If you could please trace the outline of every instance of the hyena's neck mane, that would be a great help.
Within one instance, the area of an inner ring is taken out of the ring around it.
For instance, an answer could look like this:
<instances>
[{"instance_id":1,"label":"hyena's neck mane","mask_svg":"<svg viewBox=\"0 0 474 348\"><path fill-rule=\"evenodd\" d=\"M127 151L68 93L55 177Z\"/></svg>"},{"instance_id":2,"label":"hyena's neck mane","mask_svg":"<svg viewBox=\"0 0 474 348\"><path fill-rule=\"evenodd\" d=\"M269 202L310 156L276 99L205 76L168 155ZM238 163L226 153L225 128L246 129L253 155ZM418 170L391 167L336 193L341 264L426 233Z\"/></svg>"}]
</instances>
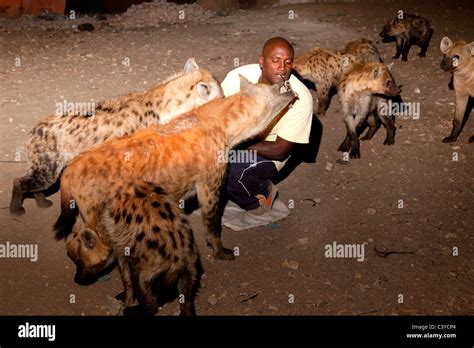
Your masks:
<instances>
[{"instance_id":1,"label":"hyena's neck mane","mask_svg":"<svg viewBox=\"0 0 474 348\"><path fill-rule=\"evenodd\" d=\"M216 99L205 104L196 109L196 113L202 126L220 130L225 133L228 148L230 148L236 145L242 141L258 133L264 129L256 128L256 123L257 125L254 108L259 108L259 104L255 102L254 98L244 93L240 92L224 99Z\"/></svg>"},{"instance_id":2,"label":"hyena's neck mane","mask_svg":"<svg viewBox=\"0 0 474 348\"><path fill-rule=\"evenodd\" d=\"M369 88L368 88L366 84L360 82L359 80L363 80L367 77L362 74L358 74L356 75L352 74L346 78L343 89L343 94L348 97L354 97L358 98L361 97L368 96L375 93Z\"/></svg>"}]
</instances>

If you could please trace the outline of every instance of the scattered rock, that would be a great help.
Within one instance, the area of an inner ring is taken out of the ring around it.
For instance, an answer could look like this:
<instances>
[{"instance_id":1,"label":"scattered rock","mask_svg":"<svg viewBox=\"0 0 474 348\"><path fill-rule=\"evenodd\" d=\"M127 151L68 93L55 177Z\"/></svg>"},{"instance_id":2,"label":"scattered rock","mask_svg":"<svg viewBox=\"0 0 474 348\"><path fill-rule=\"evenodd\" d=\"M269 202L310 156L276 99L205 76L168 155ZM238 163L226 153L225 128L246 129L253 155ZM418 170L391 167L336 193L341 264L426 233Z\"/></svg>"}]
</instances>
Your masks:
<instances>
[{"instance_id":1,"label":"scattered rock","mask_svg":"<svg viewBox=\"0 0 474 348\"><path fill-rule=\"evenodd\" d=\"M299 267L299 263L293 260L284 260L284 262L282 264L283 267L286 268L296 270L298 270Z\"/></svg>"},{"instance_id":2,"label":"scattered rock","mask_svg":"<svg viewBox=\"0 0 474 348\"><path fill-rule=\"evenodd\" d=\"M77 29L80 31L90 31L88 32L95 30L94 26L90 23L84 23L79 25L78 24Z\"/></svg>"},{"instance_id":3,"label":"scattered rock","mask_svg":"<svg viewBox=\"0 0 474 348\"><path fill-rule=\"evenodd\" d=\"M216 305L218 301L215 295L212 295L208 297L208 303L212 305L212 306Z\"/></svg>"},{"instance_id":4,"label":"scattered rock","mask_svg":"<svg viewBox=\"0 0 474 348\"><path fill-rule=\"evenodd\" d=\"M367 213L370 215L374 215L376 212L377 211L373 208L368 208Z\"/></svg>"},{"instance_id":5,"label":"scattered rock","mask_svg":"<svg viewBox=\"0 0 474 348\"><path fill-rule=\"evenodd\" d=\"M296 243L301 246L302 246L306 245L309 241L309 238L307 237L302 238L298 239Z\"/></svg>"}]
</instances>

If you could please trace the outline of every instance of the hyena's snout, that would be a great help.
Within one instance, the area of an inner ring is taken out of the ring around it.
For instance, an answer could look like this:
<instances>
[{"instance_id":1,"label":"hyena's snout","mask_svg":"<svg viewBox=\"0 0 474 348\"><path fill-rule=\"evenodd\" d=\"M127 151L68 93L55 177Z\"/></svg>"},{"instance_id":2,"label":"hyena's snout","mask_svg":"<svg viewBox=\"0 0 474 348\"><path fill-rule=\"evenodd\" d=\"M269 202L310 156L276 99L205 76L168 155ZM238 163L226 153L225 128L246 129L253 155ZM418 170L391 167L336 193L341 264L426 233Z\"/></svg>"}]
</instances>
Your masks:
<instances>
[{"instance_id":1,"label":"hyena's snout","mask_svg":"<svg viewBox=\"0 0 474 348\"><path fill-rule=\"evenodd\" d=\"M440 64L441 69L445 71L451 71L457 68L457 64L454 63L454 61L458 61L450 57L447 57L443 58Z\"/></svg>"},{"instance_id":2,"label":"hyena's snout","mask_svg":"<svg viewBox=\"0 0 474 348\"><path fill-rule=\"evenodd\" d=\"M78 265L74 279L75 283L79 284L80 285L90 285L96 282L98 278L96 275L92 275L86 272L79 266Z\"/></svg>"},{"instance_id":3,"label":"hyena's snout","mask_svg":"<svg viewBox=\"0 0 474 348\"><path fill-rule=\"evenodd\" d=\"M400 94L401 93L401 89L394 81L388 85L385 93L387 96L394 97Z\"/></svg>"}]
</instances>

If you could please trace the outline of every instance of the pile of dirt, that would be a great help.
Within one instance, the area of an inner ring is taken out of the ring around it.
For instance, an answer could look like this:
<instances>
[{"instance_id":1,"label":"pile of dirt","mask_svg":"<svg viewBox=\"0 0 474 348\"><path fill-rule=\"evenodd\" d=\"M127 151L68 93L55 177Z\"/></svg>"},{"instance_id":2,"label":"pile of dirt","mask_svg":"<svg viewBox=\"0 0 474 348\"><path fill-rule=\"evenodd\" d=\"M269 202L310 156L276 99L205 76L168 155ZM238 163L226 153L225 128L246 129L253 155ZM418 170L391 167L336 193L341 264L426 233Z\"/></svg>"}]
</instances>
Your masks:
<instances>
[{"instance_id":1,"label":"pile of dirt","mask_svg":"<svg viewBox=\"0 0 474 348\"><path fill-rule=\"evenodd\" d=\"M160 23L166 23L171 24L187 22L198 23L207 21L213 14L211 11L207 11L196 4L190 4L178 5L173 3L169 3L164 0L155 0L152 2L133 5L124 13L119 15L113 16L109 22L112 26L118 29L129 29L151 27L159 26Z\"/></svg>"}]
</instances>

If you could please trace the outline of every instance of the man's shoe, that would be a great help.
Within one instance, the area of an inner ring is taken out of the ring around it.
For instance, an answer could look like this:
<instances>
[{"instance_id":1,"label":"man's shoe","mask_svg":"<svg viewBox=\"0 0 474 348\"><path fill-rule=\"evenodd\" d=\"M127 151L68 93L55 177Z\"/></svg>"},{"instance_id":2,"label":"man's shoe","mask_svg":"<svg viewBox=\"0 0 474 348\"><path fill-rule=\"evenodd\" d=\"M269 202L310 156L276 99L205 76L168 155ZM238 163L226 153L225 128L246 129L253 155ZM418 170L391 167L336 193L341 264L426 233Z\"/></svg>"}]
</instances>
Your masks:
<instances>
[{"instance_id":1,"label":"man's shoe","mask_svg":"<svg viewBox=\"0 0 474 348\"><path fill-rule=\"evenodd\" d=\"M260 207L251 212L256 214L258 209L259 210L263 211L263 213L258 213L258 215L271 211L274 202L278 194L278 190L276 186L271 183L270 184L268 190L269 192L267 197L261 194L254 196L258 199Z\"/></svg>"}]
</instances>

